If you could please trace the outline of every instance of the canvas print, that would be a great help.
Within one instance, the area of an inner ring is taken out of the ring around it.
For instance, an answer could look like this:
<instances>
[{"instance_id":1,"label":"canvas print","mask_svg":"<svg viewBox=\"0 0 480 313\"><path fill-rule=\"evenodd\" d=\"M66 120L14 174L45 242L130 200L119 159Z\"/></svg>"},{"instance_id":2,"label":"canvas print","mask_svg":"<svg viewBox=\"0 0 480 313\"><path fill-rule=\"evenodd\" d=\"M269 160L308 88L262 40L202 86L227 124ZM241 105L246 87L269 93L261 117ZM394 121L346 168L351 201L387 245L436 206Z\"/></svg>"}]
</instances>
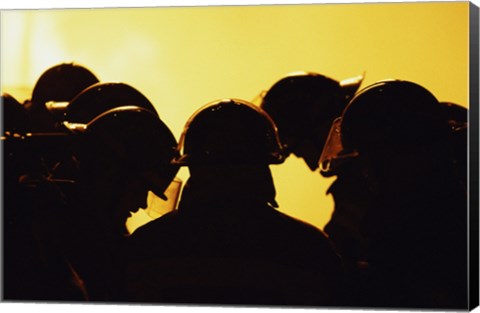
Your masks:
<instances>
[{"instance_id":1,"label":"canvas print","mask_svg":"<svg viewBox=\"0 0 480 313\"><path fill-rule=\"evenodd\" d=\"M471 63L478 62L478 42L472 34L472 25L478 26L478 7L469 2L391 3L170 6L127 8L1 10L2 210L2 302L216 306L249 307L431 310L468 310L478 306L478 201L471 201L472 192L478 196L478 176L468 174L473 160L468 148L476 139L478 171L478 138L468 132L477 121L468 115L478 111L478 85L472 90L472 80L478 82L478 70L472 70Z\"/></svg>"}]
</instances>

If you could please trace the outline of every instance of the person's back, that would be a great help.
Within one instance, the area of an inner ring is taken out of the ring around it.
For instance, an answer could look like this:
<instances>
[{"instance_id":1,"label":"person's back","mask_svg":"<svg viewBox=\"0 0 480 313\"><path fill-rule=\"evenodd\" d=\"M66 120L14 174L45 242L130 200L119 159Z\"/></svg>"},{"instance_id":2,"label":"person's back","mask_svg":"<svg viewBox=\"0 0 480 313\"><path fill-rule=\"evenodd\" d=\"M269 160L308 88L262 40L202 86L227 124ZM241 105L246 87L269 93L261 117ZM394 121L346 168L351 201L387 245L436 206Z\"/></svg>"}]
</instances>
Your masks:
<instances>
[{"instance_id":1,"label":"person's back","mask_svg":"<svg viewBox=\"0 0 480 313\"><path fill-rule=\"evenodd\" d=\"M129 279L142 281L143 277L139 273L147 273L155 284L148 294L142 287L137 300L147 302L233 304L253 305L257 304L280 305L326 305L333 304L333 288L342 274L339 260L328 240L318 229L277 211L266 203L246 201L240 204L234 203L215 203L214 199L209 203L198 204L192 203L184 204L187 200L184 193L179 209L140 228L129 238L128 255L130 262Z\"/></svg>"},{"instance_id":2,"label":"person's back","mask_svg":"<svg viewBox=\"0 0 480 313\"><path fill-rule=\"evenodd\" d=\"M137 229L128 239L127 254L128 263L127 276L129 300L142 302L265 305L323 306L336 304L335 300L342 275L341 261L327 237L318 229L275 210L275 191L268 163L275 161L260 160L264 155L255 160L251 159L241 164L218 159L212 164L198 164L202 155L206 157L202 162L219 155L215 149L205 149L209 153L195 155L194 149L187 150L188 140L187 136L184 156L191 175L182 193L179 209ZM237 101L220 103L214 112L222 111L226 107L238 105ZM277 154L277 163L282 161L282 156ZM251 128L255 128L255 123L247 123ZM190 124L192 133L196 125ZM222 146L212 145L218 149ZM247 104L247 111L251 109Z\"/></svg>"}]
</instances>

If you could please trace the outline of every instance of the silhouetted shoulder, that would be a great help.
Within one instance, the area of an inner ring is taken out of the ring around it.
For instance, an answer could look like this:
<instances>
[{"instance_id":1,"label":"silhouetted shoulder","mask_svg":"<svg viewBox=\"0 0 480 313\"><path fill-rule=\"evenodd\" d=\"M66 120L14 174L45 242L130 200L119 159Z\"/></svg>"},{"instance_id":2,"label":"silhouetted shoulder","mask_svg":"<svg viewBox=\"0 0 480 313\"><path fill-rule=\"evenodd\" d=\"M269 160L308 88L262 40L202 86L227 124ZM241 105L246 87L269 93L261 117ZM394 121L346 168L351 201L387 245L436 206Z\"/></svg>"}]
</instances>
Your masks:
<instances>
[{"instance_id":1,"label":"silhouetted shoulder","mask_svg":"<svg viewBox=\"0 0 480 313\"><path fill-rule=\"evenodd\" d=\"M333 245L327 235L320 229L306 222L290 216L276 210L272 214L276 215L278 223L278 228L282 233L282 237L286 237L284 240L291 243L297 247L297 249L304 249L309 251L308 259L313 260L317 256L322 259L322 262L325 261L326 256L329 256L332 262L340 262L340 258L337 253Z\"/></svg>"},{"instance_id":2,"label":"silhouetted shoulder","mask_svg":"<svg viewBox=\"0 0 480 313\"><path fill-rule=\"evenodd\" d=\"M153 253L166 250L168 246L175 245L175 237L177 237L176 233L179 229L178 211L174 211L166 214L136 229L135 232L128 237L125 244L125 251L129 262L136 262L146 258L147 259L153 256Z\"/></svg>"},{"instance_id":3,"label":"silhouetted shoulder","mask_svg":"<svg viewBox=\"0 0 480 313\"><path fill-rule=\"evenodd\" d=\"M285 224L286 227L290 226L294 228L298 229L298 231L302 231L308 234L319 236L319 237L327 239L327 235L320 229L313 225L309 223L304 221L288 215L282 212L275 210L274 211L280 221Z\"/></svg>"}]
</instances>

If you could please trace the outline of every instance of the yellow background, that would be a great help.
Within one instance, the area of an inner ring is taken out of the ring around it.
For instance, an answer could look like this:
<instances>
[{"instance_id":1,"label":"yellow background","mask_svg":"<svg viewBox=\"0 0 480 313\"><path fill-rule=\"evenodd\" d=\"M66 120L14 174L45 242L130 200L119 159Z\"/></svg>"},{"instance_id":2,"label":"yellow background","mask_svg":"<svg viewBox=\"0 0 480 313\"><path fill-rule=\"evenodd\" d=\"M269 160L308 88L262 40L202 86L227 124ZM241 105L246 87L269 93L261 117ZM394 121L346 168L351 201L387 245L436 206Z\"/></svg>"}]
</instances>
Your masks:
<instances>
[{"instance_id":1,"label":"yellow background","mask_svg":"<svg viewBox=\"0 0 480 313\"><path fill-rule=\"evenodd\" d=\"M229 97L251 100L287 73L302 70L318 72L338 80L366 73L362 87L381 79L392 78L411 80L428 88L439 100L455 102L468 107L468 14L469 2L283 5L251 6L179 7L58 10L5 10L1 12L1 92L9 92L21 101L29 98L34 84L43 71L57 63L74 61L92 70L101 81L120 81L130 84L147 96L178 139L188 117L199 107L213 100ZM324 194L334 178L324 179L317 173L310 172L303 161L292 156L282 165L272 167L281 210L322 228L328 220L333 208L333 200ZM179 175L184 181L188 176L188 171L183 168Z\"/></svg>"}]
</instances>

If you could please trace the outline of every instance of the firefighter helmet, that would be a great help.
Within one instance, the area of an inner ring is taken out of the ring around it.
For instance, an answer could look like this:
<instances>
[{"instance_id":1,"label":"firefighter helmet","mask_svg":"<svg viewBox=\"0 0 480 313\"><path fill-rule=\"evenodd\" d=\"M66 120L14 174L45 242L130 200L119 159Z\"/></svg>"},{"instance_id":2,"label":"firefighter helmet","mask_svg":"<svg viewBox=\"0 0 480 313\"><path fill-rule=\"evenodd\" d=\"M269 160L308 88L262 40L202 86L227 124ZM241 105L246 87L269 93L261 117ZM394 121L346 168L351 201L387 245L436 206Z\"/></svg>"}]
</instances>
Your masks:
<instances>
[{"instance_id":1,"label":"firefighter helmet","mask_svg":"<svg viewBox=\"0 0 480 313\"><path fill-rule=\"evenodd\" d=\"M153 105L143 94L133 87L127 84L118 82L107 82L105 83L97 83L88 87L71 100L64 109L60 108L63 114L62 120L77 123L87 123L102 113L116 107L125 106L134 106L141 107L152 112L156 115L158 114ZM55 103L50 103L51 108L54 108Z\"/></svg>"},{"instance_id":2,"label":"firefighter helmet","mask_svg":"<svg viewBox=\"0 0 480 313\"><path fill-rule=\"evenodd\" d=\"M178 171L178 166L171 164L171 160L176 156L176 150L177 142L171 131L156 114L144 108L136 106L123 106L114 108L102 113L87 124L64 122L65 126L74 133L80 133L108 145L115 151L114 157L121 161L126 171L134 173L147 173L149 186L154 193L161 198L165 198L164 192Z\"/></svg>"},{"instance_id":3,"label":"firefighter helmet","mask_svg":"<svg viewBox=\"0 0 480 313\"><path fill-rule=\"evenodd\" d=\"M180 140L178 150L181 154L173 163L183 166L188 166L196 164L279 164L285 160L275 124L266 112L253 104L243 100L235 99L223 99L209 103L197 111L187 122Z\"/></svg>"},{"instance_id":4,"label":"firefighter helmet","mask_svg":"<svg viewBox=\"0 0 480 313\"><path fill-rule=\"evenodd\" d=\"M337 119L332 127L330 134L319 162L321 167L325 171L333 170L332 163L345 157L356 156L363 153L368 154L373 154L387 151L395 153L418 148L445 138L448 134L450 128L442 112L442 108L433 94L423 87L413 82L400 80L384 80L373 84L363 89L354 96L344 111L341 118Z\"/></svg>"},{"instance_id":5,"label":"firefighter helmet","mask_svg":"<svg viewBox=\"0 0 480 313\"><path fill-rule=\"evenodd\" d=\"M312 138L316 144L323 146L325 140L330 126L333 119L339 116L351 97L354 95L363 80L363 76L359 76L341 81L340 82L320 74L309 72L295 72L284 77L274 84L265 94L261 100L261 106L272 118L279 129L279 134L283 144L290 150L294 148L295 142L303 138ZM319 129L322 125L326 125L324 132Z\"/></svg>"},{"instance_id":6,"label":"firefighter helmet","mask_svg":"<svg viewBox=\"0 0 480 313\"><path fill-rule=\"evenodd\" d=\"M46 70L38 79L34 87L31 100L33 106L43 106L50 101L62 102L69 101L75 97L76 95L89 86L99 81L97 77L88 69L80 65L73 63L61 63Z\"/></svg>"}]
</instances>

